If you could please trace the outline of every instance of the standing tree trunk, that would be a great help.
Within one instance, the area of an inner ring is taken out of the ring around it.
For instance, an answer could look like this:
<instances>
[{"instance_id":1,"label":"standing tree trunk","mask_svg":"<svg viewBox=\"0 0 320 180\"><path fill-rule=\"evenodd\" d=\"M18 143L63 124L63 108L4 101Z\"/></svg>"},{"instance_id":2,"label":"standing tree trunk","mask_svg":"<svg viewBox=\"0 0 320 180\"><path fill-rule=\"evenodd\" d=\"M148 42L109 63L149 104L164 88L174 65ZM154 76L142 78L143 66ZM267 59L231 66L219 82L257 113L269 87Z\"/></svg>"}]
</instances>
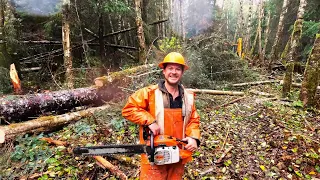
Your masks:
<instances>
[{"instance_id":1,"label":"standing tree trunk","mask_svg":"<svg viewBox=\"0 0 320 180\"><path fill-rule=\"evenodd\" d=\"M300 4L298 10L297 19L295 22L293 30L291 37L291 45L288 56L288 60L286 66L286 71L284 76L284 80L282 93L282 97L287 97L289 92L290 92L294 67L295 62L297 58L297 51L300 44L301 35L302 33L303 21L304 11L305 13L306 0L300 0Z\"/></svg>"},{"instance_id":2,"label":"standing tree trunk","mask_svg":"<svg viewBox=\"0 0 320 180\"><path fill-rule=\"evenodd\" d=\"M62 12L63 16L62 23L62 37L63 41L64 59L64 64L66 71L65 76L66 80L66 84L69 89L72 89L74 85L73 81L72 62L71 50L70 39L70 34L69 17L70 11L69 13L70 7L70 0L63 0Z\"/></svg>"},{"instance_id":3,"label":"standing tree trunk","mask_svg":"<svg viewBox=\"0 0 320 180\"><path fill-rule=\"evenodd\" d=\"M288 0L283 0L283 4L282 9L279 20L276 36L273 43L270 55L269 67L269 70L271 70L271 66L274 61L278 59L278 52L279 42L282 37L282 34L284 26L284 16L287 12L288 8Z\"/></svg>"},{"instance_id":4,"label":"standing tree trunk","mask_svg":"<svg viewBox=\"0 0 320 180\"><path fill-rule=\"evenodd\" d=\"M99 15L99 28L98 32L99 38L100 56L100 59L101 63L104 63L106 58L105 44L104 37L104 20L102 12L100 12Z\"/></svg>"},{"instance_id":5,"label":"standing tree trunk","mask_svg":"<svg viewBox=\"0 0 320 180\"><path fill-rule=\"evenodd\" d=\"M249 51L250 49L250 41L251 33L250 35L251 30L251 26L252 12L253 4L253 0L250 0L250 2L248 16L247 30L244 40L244 52L246 56Z\"/></svg>"},{"instance_id":6,"label":"standing tree trunk","mask_svg":"<svg viewBox=\"0 0 320 180\"><path fill-rule=\"evenodd\" d=\"M0 38L1 40L5 40L6 39L5 24L5 18L6 4L5 0L0 0L0 19ZM9 69L9 66L11 62L8 60L10 59L7 51L7 47L6 43L1 43L0 46L0 67L5 67L3 68Z\"/></svg>"},{"instance_id":7,"label":"standing tree trunk","mask_svg":"<svg viewBox=\"0 0 320 180\"><path fill-rule=\"evenodd\" d=\"M264 17L264 3L263 1L261 2L260 0L261 5L260 3L260 10L258 24L258 36L259 44L258 49L259 61L260 65L263 64L262 49L262 21Z\"/></svg>"},{"instance_id":8,"label":"standing tree trunk","mask_svg":"<svg viewBox=\"0 0 320 180\"><path fill-rule=\"evenodd\" d=\"M268 40L270 32L270 24L271 16L271 12L269 9L267 17L267 22L266 26L267 25L265 33L264 46L262 52L262 63L264 66L265 62L265 56L268 42L269 38Z\"/></svg>"},{"instance_id":9,"label":"standing tree trunk","mask_svg":"<svg viewBox=\"0 0 320 180\"><path fill-rule=\"evenodd\" d=\"M237 41L237 37L241 37L242 33L241 29L242 29L243 26L244 28L243 24L244 20L243 22L243 0L240 0L239 3L240 3L239 16L237 20L237 23L235 32L233 41L236 45Z\"/></svg>"},{"instance_id":10,"label":"standing tree trunk","mask_svg":"<svg viewBox=\"0 0 320 180\"><path fill-rule=\"evenodd\" d=\"M262 4L261 0L259 1L258 16L258 26L256 32L255 38L250 51L249 57L252 58L253 58L253 54L254 54L258 39L260 33L261 35L261 24L262 12L261 14L262 10ZM253 66L255 63L256 62L253 62ZM260 50L259 48L259 52L260 54ZM253 61L255 61L254 59Z\"/></svg>"},{"instance_id":11,"label":"standing tree trunk","mask_svg":"<svg viewBox=\"0 0 320 180\"><path fill-rule=\"evenodd\" d=\"M303 79L301 88L300 93L300 99L303 103L305 107L314 106L315 104L315 97L318 84L319 86L320 74L320 34L317 34L316 37L313 48L310 54L306 64L306 68L304 74L304 79Z\"/></svg>"},{"instance_id":12,"label":"standing tree trunk","mask_svg":"<svg viewBox=\"0 0 320 180\"><path fill-rule=\"evenodd\" d=\"M184 0L179 0L179 6L180 12L180 16L181 30L181 35L183 39L184 43L185 41L185 34L184 19L183 14L184 10L183 12L183 6L182 1Z\"/></svg>"},{"instance_id":13,"label":"standing tree trunk","mask_svg":"<svg viewBox=\"0 0 320 180\"><path fill-rule=\"evenodd\" d=\"M143 63L145 61L146 57L146 46L144 33L143 26L143 22L141 16L141 5L143 2L143 0L135 0L135 6L136 16L137 34L138 39L139 43L139 62Z\"/></svg>"}]
</instances>

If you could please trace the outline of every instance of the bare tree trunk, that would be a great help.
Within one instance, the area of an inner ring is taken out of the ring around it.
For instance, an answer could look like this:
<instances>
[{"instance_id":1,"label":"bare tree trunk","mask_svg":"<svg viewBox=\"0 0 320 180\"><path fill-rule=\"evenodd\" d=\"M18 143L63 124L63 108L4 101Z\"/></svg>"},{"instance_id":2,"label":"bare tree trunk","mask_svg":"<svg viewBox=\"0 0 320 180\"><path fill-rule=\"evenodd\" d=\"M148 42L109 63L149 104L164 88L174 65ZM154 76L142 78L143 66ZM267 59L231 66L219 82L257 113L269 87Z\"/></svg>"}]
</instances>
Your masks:
<instances>
[{"instance_id":1,"label":"bare tree trunk","mask_svg":"<svg viewBox=\"0 0 320 180\"><path fill-rule=\"evenodd\" d=\"M248 17L247 30L244 41L244 49L246 56L247 54L250 50L250 41L251 33L250 35L251 29L251 24L252 14L253 0L250 0L249 11Z\"/></svg>"},{"instance_id":2,"label":"bare tree trunk","mask_svg":"<svg viewBox=\"0 0 320 180\"><path fill-rule=\"evenodd\" d=\"M315 97L318 84L319 86L320 76L320 34L317 34L316 37L313 48L311 52L307 61L301 88L300 93L300 99L303 103L305 107L309 107L314 106L316 102Z\"/></svg>"},{"instance_id":3,"label":"bare tree trunk","mask_svg":"<svg viewBox=\"0 0 320 180\"><path fill-rule=\"evenodd\" d=\"M136 16L137 34L139 42L139 62L143 63L145 61L146 57L146 48L144 32L143 27L143 22L141 16L141 5L143 1L144 0L135 0L135 6Z\"/></svg>"},{"instance_id":4,"label":"bare tree trunk","mask_svg":"<svg viewBox=\"0 0 320 180\"><path fill-rule=\"evenodd\" d=\"M240 22L239 26L240 24L239 28L238 33L239 31L239 37L242 38L243 34L242 29L243 31L244 25L244 19L243 4L243 0L239 0L240 6L240 13L239 11L240 18L239 16L240 20Z\"/></svg>"},{"instance_id":5,"label":"bare tree trunk","mask_svg":"<svg viewBox=\"0 0 320 180\"><path fill-rule=\"evenodd\" d=\"M282 92L282 96L285 97L287 97L291 89L292 79L294 67L295 62L297 58L297 51L300 44L301 35L302 33L303 21L304 11L305 13L306 0L300 0L300 3L297 16L297 20L295 22L293 31L291 37L291 45L290 50L288 56L288 60L286 66L286 71L283 79L284 81Z\"/></svg>"},{"instance_id":6,"label":"bare tree trunk","mask_svg":"<svg viewBox=\"0 0 320 180\"><path fill-rule=\"evenodd\" d=\"M100 12L99 15L99 27L98 31L99 35L99 39L100 55L100 60L103 64L105 62L106 58L105 44L104 37L104 20L102 12Z\"/></svg>"},{"instance_id":7,"label":"bare tree trunk","mask_svg":"<svg viewBox=\"0 0 320 180\"><path fill-rule=\"evenodd\" d=\"M275 39L274 38L274 43L273 43L270 55L269 68L270 71L271 67L271 66L274 61L278 59L278 52L279 42L282 37L282 34L284 26L284 16L287 12L288 6L288 0L283 0L283 4L282 9L280 16L279 22Z\"/></svg>"},{"instance_id":8,"label":"bare tree trunk","mask_svg":"<svg viewBox=\"0 0 320 180\"><path fill-rule=\"evenodd\" d=\"M162 15L160 20L165 18L166 16L166 2L165 4L166 0L162 0L162 6L161 4L162 10L161 15ZM166 32L165 23L160 24L162 25L162 37L165 37L166 36Z\"/></svg>"},{"instance_id":9,"label":"bare tree trunk","mask_svg":"<svg viewBox=\"0 0 320 180\"><path fill-rule=\"evenodd\" d=\"M108 14L108 18L111 31L111 33L115 32L114 26L112 20L112 18L109 12ZM117 43L117 39L116 36L113 36L113 43L116 44Z\"/></svg>"},{"instance_id":10,"label":"bare tree trunk","mask_svg":"<svg viewBox=\"0 0 320 180\"><path fill-rule=\"evenodd\" d=\"M270 27L271 13L269 9L267 17L267 25L265 33L264 46L262 52L262 60L264 66L265 63L265 58L267 46L269 38L270 31Z\"/></svg>"},{"instance_id":11,"label":"bare tree trunk","mask_svg":"<svg viewBox=\"0 0 320 180\"><path fill-rule=\"evenodd\" d=\"M184 13L183 8L182 0L179 0L180 17L181 29L181 35L183 39L184 42L185 40L185 33L184 20L183 11Z\"/></svg>"},{"instance_id":12,"label":"bare tree trunk","mask_svg":"<svg viewBox=\"0 0 320 180\"><path fill-rule=\"evenodd\" d=\"M258 48L260 49L258 49L259 61L260 65L263 64L262 49L262 20L264 16L264 2L262 1L260 5L260 10L258 24L258 33L257 31L258 35L259 44Z\"/></svg>"},{"instance_id":13,"label":"bare tree trunk","mask_svg":"<svg viewBox=\"0 0 320 180\"><path fill-rule=\"evenodd\" d=\"M85 61L88 67L90 67L90 63L88 57L88 45L86 41L84 40L82 28L82 23L80 19L80 17L78 11L78 7L77 0L74 0L74 5L77 17L77 21L78 19L80 33L82 45L83 53Z\"/></svg>"},{"instance_id":14,"label":"bare tree trunk","mask_svg":"<svg viewBox=\"0 0 320 180\"><path fill-rule=\"evenodd\" d=\"M261 53L260 55L261 51L261 44L260 46L261 38L261 27L262 13L263 9L261 0L259 2L259 7L257 13L258 11L258 26L256 32L255 38L251 48L249 57L252 58L253 58L253 54L254 54L258 39L259 37L259 42L258 53L260 57ZM254 59L253 66L256 63Z\"/></svg>"},{"instance_id":15,"label":"bare tree trunk","mask_svg":"<svg viewBox=\"0 0 320 180\"><path fill-rule=\"evenodd\" d=\"M7 5L6 0L0 0L0 34L0 38L1 40L5 40L6 38L5 23L6 19L5 16L5 12L7 8L6 7ZM4 44L0 44L0 67L5 67L3 68L9 69L10 64L12 63L9 56L7 49L7 47L6 43L2 43Z\"/></svg>"},{"instance_id":16,"label":"bare tree trunk","mask_svg":"<svg viewBox=\"0 0 320 180\"><path fill-rule=\"evenodd\" d=\"M70 0L63 0L63 5L62 9L63 13L62 26L62 37L63 41L64 57L64 64L66 71L65 75L66 79L66 84L69 89L72 89L74 85L73 79L74 80L72 69L72 59L71 52L70 33L69 17L70 11Z\"/></svg>"}]
</instances>

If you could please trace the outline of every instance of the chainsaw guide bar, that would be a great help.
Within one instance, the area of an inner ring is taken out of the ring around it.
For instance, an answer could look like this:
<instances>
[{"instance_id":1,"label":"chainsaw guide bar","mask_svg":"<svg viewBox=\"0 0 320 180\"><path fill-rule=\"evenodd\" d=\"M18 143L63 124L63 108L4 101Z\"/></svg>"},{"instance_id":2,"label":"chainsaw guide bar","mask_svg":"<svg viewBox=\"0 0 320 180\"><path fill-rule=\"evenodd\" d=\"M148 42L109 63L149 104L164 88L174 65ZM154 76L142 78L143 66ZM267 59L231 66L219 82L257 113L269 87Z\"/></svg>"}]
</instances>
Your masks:
<instances>
[{"instance_id":1,"label":"chainsaw guide bar","mask_svg":"<svg viewBox=\"0 0 320 180\"><path fill-rule=\"evenodd\" d=\"M76 155L96 156L102 155L119 154L139 154L146 153L148 152L150 148L149 148L145 145L139 144L141 145L114 145L102 146L82 147L77 147L73 149L73 153Z\"/></svg>"}]
</instances>

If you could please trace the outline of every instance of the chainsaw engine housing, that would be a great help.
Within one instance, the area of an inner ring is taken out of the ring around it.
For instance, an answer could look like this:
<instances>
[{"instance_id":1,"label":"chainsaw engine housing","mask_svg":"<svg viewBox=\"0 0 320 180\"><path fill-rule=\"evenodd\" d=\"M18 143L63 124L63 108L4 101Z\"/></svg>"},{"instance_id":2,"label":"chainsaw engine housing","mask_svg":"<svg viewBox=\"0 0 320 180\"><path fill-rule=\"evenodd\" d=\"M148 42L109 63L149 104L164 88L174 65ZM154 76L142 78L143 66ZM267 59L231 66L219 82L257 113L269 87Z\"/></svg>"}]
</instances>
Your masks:
<instances>
[{"instance_id":1,"label":"chainsaw engine housing","mask_svg":"<svg viewBox=\"0 0 320 180\"><path fill-rule=\"evenodd\" d=\"M160 146L155 148L154 159L154 164L159 165L171 164L176 163L180 161L179 153L179 149L178 146Z\"/></svg>"}]
</instances>

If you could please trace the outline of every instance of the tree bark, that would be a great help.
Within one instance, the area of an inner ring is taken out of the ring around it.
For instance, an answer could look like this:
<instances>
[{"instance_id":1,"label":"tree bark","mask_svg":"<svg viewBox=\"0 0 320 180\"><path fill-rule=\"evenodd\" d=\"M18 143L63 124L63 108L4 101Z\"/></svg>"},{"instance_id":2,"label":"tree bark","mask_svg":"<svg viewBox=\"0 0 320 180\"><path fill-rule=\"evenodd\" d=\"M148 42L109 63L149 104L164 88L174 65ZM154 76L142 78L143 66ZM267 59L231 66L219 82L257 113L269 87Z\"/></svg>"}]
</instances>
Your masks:
<instances>
[{"instance_id":1,"label":"tree bark","mask_svg":"<svg viewBox=\"0 0 320 180\"><path fill-rule=\"evenodd\" d=\"M46 93L41 93L22 96L11 96L0 98L0 118L2 115L5 119L12 120L24 120L30 117L36 117L37 115L54 112L58 114L62 112L67 111L79 106L94 105L101 105L104 101L108 101L114 98L118 98L119 101L123 97L121 89L117 86L125 86L131 82L132 78L128 76L138 73L149 71L156 66L152 64L135 67L117 72L112 73L108 76L99 77L95 79L96 86L67 90L58 91Z\"/></svg>"},{"instance_id":2,"label":"tree bark","mask_svg":"<svg viewBox=\"0 0 320 180\"><path fill-rule=\"evenodd\" d=\"M277 31L271 51L270 56L269 67L268 65L269 70L271 70L271 66L274 61L278 59L278 51L280 39L282 39L282 34L284 26L284 16L287 12L288 6L288 0L283 0L283 4L282 9L279 20Z\"/></svg>"},{"instance_id":3,"label":"tree bark","mask_svg":"<svg viewBox=\"0 0 320 180\"><path fill-rule=\"evenodd\" d=\"M141 16L141 6L143 2L143 0L135 0L135 5L136 17L137 35L139 43L139 62L142 63L145 61L146 57L146 47L144 31L143 26L143 22Z\"/></svg>"},{"instance_id":4,"label":"tree bark","mask_svg":"<svg viewBox=\"0 0 320 180\"><path fill-rule=\"evenodd\" d=\"M262 1L260 5L260 10L258 24L258 29L257 34L258 32L258 38L259 44L258 49L259 61L260 65L263 64L262 49L262 21L264 17L264 2Z\"/></svg>"},{"instance_id":5,"label":"tree bark","mask_svg":"<svg viewBox=\"0 0 320 180\"><path fill-rule=\"evenodd\" d=\"M300 44L301 35L302 33L303 21L304 11L305 13L306 0L300 0L300 3L297 16L297 20L295 22L293 31L291 37L291 47L288 55L288 59L286 67L286 71L283 80L284 78L284 82L282 92L282 97L287 97L289 92L290 92L294 67L295 62L297 58L298 48Z\"/></svg>"},{"instance_id":6,"label":"tree bark","mask_svg":"<svg viewBox=\"0 0 320 180\"><path fill-rule=\"evenodd\" d=\"M70 0L63 0L62 12L63 16L62 21L62 37L63 41L64 59L64 64L66 71L65 76L66 80L66 84L69 89L72 89L74 85L73 79L74 80L72 69L72 62L70 36L70 27L69 23L70 7Z\"/></svg>"},{"instance_id":7,"label":"tree bark","mask_svg":"<svg viewBox=\"0 0 320 180\"><path fill-rule=\"evenodd\" d=\"M317 86L319 85L320 77L320 34L317 34L316 37L313 48L307 61L301 88L300 93L300 99L303 103L305 107L310 107L315 105L316 101L315 96L316 96Z\"/></svg>"},{"instance_id":8,"label":"tree bark","mask_svg":"<svg viewBox=\"0 0 320 180\"><path fill-rule=\"evenodd\" d=\"M265 63L265 58L267 46L269 38L270 30L270 26L271 14L270 10L268 10L267 21L267 25L266 29L265 34L264 44L262 52L262 60L264 66Z\"/></svg>"},{"instance_id":9,"label":"tree bark","mask_svg":"<svg viewBox=\"0 0 320 180\"><path fill-rule=\"evenodd\" d=\"M100 60L103 64L105 62L106 58L105 44L104 37L104 21L103 14L104 13L100 12L99 17L99 27L98 32L99 30L99 38L100 56Z\"/></svg>"},{"instance_id":10,"label":"tree bark","mask_svg":"<svg viewBox=\"0 0 320 180\"><path fill-rule=\"evenodd\" d=\"M0 126L0 141L3 140L3 142L9 138L11 138L17 135L25 134L37 129L42 128L50 128L67 124L73 121L76 121L85 117L91 116L91 115L97 111L100 111L105 110L110 108L109 104L104 106L96 107L95 108L91 108L84 110L61 115L57 116L47 116L41 117L37 119L32 120L20 123L16 123L5 126Z\"/></svg>"},{"instance_id":11,"label":"tree bark","mask_svg":"<svg viewBox=\"0 0 320 180\"><path fill-rule=\"evenodd\" d=\"M259 1L258 18L258 24L255 37L254 41L251 48L249 58L253 58L253 55L255 51L258 39L259 39L259 45L260 45L261 39L260 41L261 35L261 27L262 13L263 9L261 0ZM260 46L258 48L258 52L259 56L261 55L260 53L261 51L259 50L261 50ZM253 64L254 66L256 62L253 62Z\"/></svg>"},{"instance_id":12,"label":"tree bark","mask_svg":"<svg viewBox=\"0 0 320 180\"><path fill-rule=\"evenodd\" d=\"M5 0L0 0L0 39L4 40L5 38L6 40L5 23L5 18L6 4ZM5 44L0 44L0 67L5 67L3 68L9 69L9 67L11 63L7 50L7 45Z\"/></svg>"},{"instance_id":13,"label":"tree bark","mask_svg":"<svg viewBox=\"0 0 320 180\"><path fill-rule=\"evenodd\" d=\"M92 105L90 104L100 105L104 102L101 101L107 101L112 99L114 95L112 92L115 93L120 91L120 89L114 89L109 86L111 92L107 92L108 90L100 88L92 87L86 88L81 88L69 90L65 90L52 92L48 93L42 93L20 96L10 96L4 97L0 99L0 116L10 121L25 120L36 117L42 114L48 114L52 112L56 114L61 114L61 112L69 111L74 108L79 106Z\"/></svg>"},{"instance_id":14,"label":"tree bark","mask_svg":"<svg viewBox=\"0 0 320 180\"><path fill-rule=\"evenodd\" d=\"M244 41L244 52L247 57L248 52L250 51L250 47L251 27L252 12L253 4L253 0L250 0L249 10L248 17L247 29Z\"/></svg>"}]
</instances>

